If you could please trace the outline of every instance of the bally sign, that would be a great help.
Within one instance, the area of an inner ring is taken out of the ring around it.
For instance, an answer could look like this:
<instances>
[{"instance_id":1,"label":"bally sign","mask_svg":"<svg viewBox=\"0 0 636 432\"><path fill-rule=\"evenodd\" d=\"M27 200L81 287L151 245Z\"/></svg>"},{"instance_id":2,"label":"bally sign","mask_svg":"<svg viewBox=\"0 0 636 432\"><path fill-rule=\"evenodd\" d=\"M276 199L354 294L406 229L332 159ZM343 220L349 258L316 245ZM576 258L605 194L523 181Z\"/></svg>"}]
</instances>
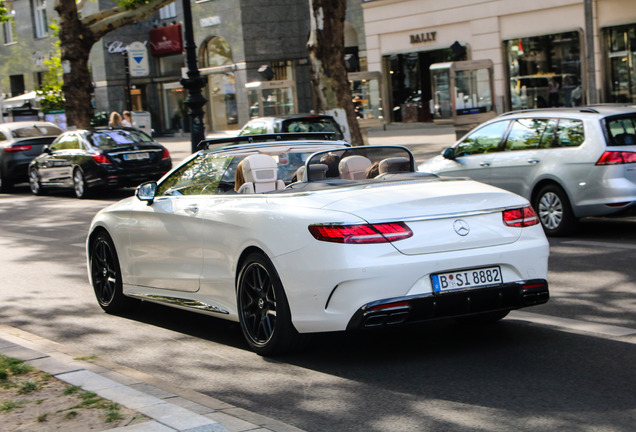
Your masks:
<instances>
[{"instance_id":1,"label":"bally sign","mask_svg":"<svg viewBox=\"0 0 636 432\"><path fill-rule=\"evenodd\" d=\"M428 32L416 34L411 34L410 37L410 42L411 44L427 42L432 42L436 41L436 31L431 31L433 32Z\"/></svg>"},{"instance_id":2,"label":"bally sign","mask_svg":"<svg viewBox=\"0 0 636 432\"><path fill-rule=\"evenodd\" d=\"M151 29L149 33L150 45L150 51L153 56L162 56L175 54L179 54L183 52L183 44L182 33L180 23L168 26Z\"/></svg>"}]
</instances>

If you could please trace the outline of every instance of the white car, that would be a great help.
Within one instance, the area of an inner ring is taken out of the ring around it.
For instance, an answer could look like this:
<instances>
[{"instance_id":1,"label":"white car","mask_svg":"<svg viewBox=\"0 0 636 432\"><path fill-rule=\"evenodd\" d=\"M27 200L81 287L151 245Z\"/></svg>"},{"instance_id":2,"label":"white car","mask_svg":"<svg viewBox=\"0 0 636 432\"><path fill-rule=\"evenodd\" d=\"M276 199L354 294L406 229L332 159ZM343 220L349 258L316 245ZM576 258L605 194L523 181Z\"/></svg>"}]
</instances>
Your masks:
<instances>
[{"instance_id":1,"label":"white car","mask_svg":"<svg viewBox=\"0 0 636 432\"><path fill-rule=\"evenodd\" d=\"M393 146L348 147L347 143L306 139L294 142L290 136L283 141L246 144L197 152L160 180L140 185L135 195L100 211L93 219L87 241L88 272L100 306L112 314L135 305L135 299L159 303L239 322L249 347L261 355L271 355L299 348L311 333L385 327L443 318L458 318L469 321L493 321L503 318L510 310L547 302L549 295L547 279L548 243L535 213L525 198L497 188L465 179L441 179L434 175L414 172L414 158L406 148Z\"/></svg>"}]
</instances>

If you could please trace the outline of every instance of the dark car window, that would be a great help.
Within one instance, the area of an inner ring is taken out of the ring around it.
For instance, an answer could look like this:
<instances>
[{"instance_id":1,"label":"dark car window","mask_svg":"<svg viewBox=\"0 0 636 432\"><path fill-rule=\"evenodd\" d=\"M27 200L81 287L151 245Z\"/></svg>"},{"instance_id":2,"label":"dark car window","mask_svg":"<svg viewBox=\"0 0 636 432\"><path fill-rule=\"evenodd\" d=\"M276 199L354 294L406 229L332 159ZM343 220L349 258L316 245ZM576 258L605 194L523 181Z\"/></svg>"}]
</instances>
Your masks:
<instances>
[{"instance_id":1,"label":"dark car window","mask_svg":"<svg viewBox=\"0 0 636 432\"><path fill-rule=\"evenodd\" d=\"M548 123L548 119L517 119L512 122L511 128L506 140L505 149L509 151L535 149L539 148L540 142Z\"/></svg>"},{"instance_id":2,"label":"dark car window","mask_svg":"<svg viewBox=\"0 0 636 432\"><path fill-rule=\"evenodd\" d=\"M7 139L4 133L0 131L0 141L4 141L7 140Z\"/></svg>"},{"instance_id":3,"label":"dark car window","mask_svg":"<svg viewBox=\"0 0 636 432\"><path fill-rule=\"evenodd\" d=\"M305 118L285 120L281 123L281 132L330 132L336 134L336 139L341 140L343 139L343 135L337 123L332 118L320 117L307 117Z\"/></svg>"},{"instance_id":4,"label":"dark car window","mask_svg":"<svg viewBox=\"0 0 636 432\"><path fill-rule=\"evenodd\" d=\"M209 154L202 154L187 163L174 172L159 185L157 195L166 195L170 196L181 195L215 194L226 170L234 156Z\"/></svg>"},{"instance_id":5,"label":"dark car window","mask_svg":"<svg viewBox=\"0 0 636 432\"><path fill-rule=\"evenodd\" d=\"M583 122L579 120L560 119L557 128L557 139L556 146L561 147L575 147L581 145L585 139L584 132Z\"/></svg>"},{"instance_id":6,"label":"dark car window","mask_svg":"<svg viewBox=\"0 0 636 432\"><path fill-rule=\"evenodd\" d=\"M11 132L14 138L26 138L46 136L53 136L61 134L64 131L52 125L32 125L13 129Z\"/></svg>"},{"instance_id":7,"label":"dark car window","mask_svg":"<svg viewBox=\"0 0 636 432\"><path fill-rule=\"evenodd\" d=\"M92 146L99 147L113 147L132 144L152 142L152 138L140 131L134 130L113 129L113 130L96 131L88 134L87 139Z\"/></svg>"},{"instance_id":8,"label":"dark car window","mask_svg":"<svg viewBox=\"0 0 636 432\"><path fill-rule=\"evenodd\" d=\"M464 139L461 143L457 145L455 152L456 156L464 156L497 151L499 145L502 140L508 125L509 121L501 121L499 122L491 123L473 132Z\"/></svg>"},{"instance_id":9,"label":"dark car window","mask_svg":"<svg viewBox=\"0 0 636 432\"><path fill-rule=\"evenodd\" d=\"M636 114L631 114L629 115L609 118L605 120L610 139L610 145L615 146L636 145Z\"/></svg>"}]
</instances>

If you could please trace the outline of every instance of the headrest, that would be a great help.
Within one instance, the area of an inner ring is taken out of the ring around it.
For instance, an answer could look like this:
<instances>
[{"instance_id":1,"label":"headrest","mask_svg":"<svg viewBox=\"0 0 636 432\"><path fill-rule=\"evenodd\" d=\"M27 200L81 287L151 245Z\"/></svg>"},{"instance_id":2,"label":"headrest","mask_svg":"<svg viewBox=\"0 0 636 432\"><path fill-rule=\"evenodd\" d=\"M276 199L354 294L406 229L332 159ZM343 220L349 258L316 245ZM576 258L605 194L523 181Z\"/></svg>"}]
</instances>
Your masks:
<instances>
[{"instance_id":1,"label":"headrest","mask_svg":"<svg viewBox=\"0 0 636 432\"><path fill-rule=\"evenodd\" d=\"M339 170L341 178L354 180L366 178L366 170L372 165L371 161L367 158L363 156L356 155L352 155L344 158L340 161L339 166Z\"/></svg>"},{"instance_id":2,"label":"headrest","mask_svg":"<svg viewBox=\"0 0 636 432\"><path fill-rule=\"evenodd\" d=\"M309 175L308 177L310 181L322 180L326 179L326 175L329 167L325 164L310 164L309 167Z\"/></svg>"},{"instance_id":3,"label":"headrest","mask_svg":"<svg viewBox=\"0 0 636 432\"><path fill-rule=\"evenodd\" d=\"M409 158L403 157L395 157L382 160L379 165L379 173L382 174L388 173L409 172L411 171L410 161Z\"/></svg>"},{"instance_id":4,"label":"headrest","mask_svg":"<svg viewBox=\"0 0 636 432\"><path fill-rule=\"evenodd\" d=\"M275 182L277 179L277 173L278 167L277 163L273 157L265 154L257 154L255 155L251 155L245 158L242 162L243 173L246 182L262 183L263 182Z\"/></svg>"}]
</instances>

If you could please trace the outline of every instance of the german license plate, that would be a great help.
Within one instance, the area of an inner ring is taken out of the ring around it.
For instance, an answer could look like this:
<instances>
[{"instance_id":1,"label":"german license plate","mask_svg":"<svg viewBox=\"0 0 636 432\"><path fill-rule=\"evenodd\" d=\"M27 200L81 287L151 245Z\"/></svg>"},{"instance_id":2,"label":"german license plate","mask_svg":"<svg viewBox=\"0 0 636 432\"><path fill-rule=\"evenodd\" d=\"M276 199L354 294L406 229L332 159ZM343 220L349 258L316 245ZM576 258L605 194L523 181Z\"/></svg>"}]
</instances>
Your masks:
<instances>
[{"instance_id":1,"label":"german license plate","mask_svg":"<svg viewBox=\"0 0 636 432\"><path fill-rule=\"evenodd\" d=\"M431 275L434 292L440 292L459 289L470 289L494 285L498 285L503 283L503 278L499 266L493 266L484 268L470 269L459 271Z\"/></svg>"},{"instance_id":2,"label":"german license plate","mask_svg":"<svg viewBox=\"0 0 636 432\"><path fill-rule=\"evenodd\" d=\"M149 153L147 152L142 152L140 153L132 153L124 154L124 160L133 160L148 159L149 157Z\"/></svg>"}]
</instances>

